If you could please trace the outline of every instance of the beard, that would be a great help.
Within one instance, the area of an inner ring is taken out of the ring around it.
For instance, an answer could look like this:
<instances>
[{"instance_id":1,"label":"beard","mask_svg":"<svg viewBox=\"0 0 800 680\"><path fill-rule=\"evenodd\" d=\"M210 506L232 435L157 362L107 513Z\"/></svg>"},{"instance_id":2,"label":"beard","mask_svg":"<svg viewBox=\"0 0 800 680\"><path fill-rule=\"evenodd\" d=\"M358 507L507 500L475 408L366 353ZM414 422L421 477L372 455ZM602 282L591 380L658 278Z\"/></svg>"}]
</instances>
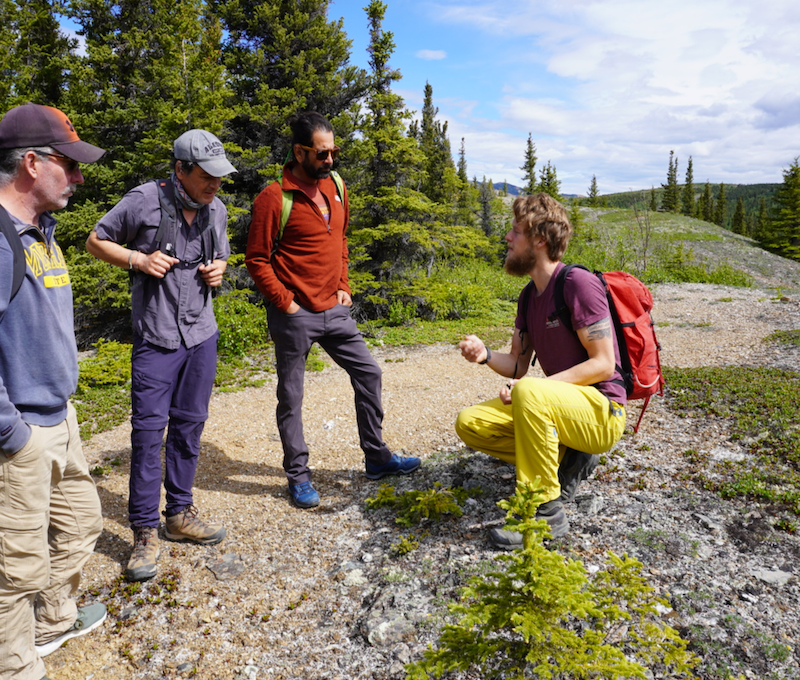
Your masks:
<instances>
[{"instance_id":1,"label":"beard","mask_svg":"<svg viewBox=\"0 0 800 680\"><path fill-rule=\"evenodd\" d=\"M324 165L317 167L314 166L307 156L302 161L301 165L307 176L313 179L324 179L331 175L332 165Z\"/></svg>"},{"instance_id":2,"label":"beard","mask_svg":"<svg viewBox=\"0 0 800 680\"><path fill-rule=\"evenodd\" d=\"M529 275L535 264L535 253L532 249L518 254L511 252L508 253L504 266L505 271L510 275L520 277Z\"/></svg>"}]
</instances>

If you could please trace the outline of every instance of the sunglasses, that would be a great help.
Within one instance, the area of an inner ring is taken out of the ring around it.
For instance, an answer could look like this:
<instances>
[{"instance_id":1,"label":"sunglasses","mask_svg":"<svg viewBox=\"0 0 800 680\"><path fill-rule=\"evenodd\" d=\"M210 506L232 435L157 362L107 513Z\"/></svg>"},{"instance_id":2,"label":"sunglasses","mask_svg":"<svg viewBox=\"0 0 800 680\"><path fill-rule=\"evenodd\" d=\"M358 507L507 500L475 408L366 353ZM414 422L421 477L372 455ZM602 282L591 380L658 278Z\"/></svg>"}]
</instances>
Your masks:
<instances>
[{"instance_id":1,"label":"sunglasses","mask_svg":"<svg viewBox=\"0 0 800 680\"><path fill-rule=\"evenodd\" d=\"M60 154L41 152L36 151L37 155L42 156L46 156L64 161L66 170L71 173L76 171L79 166L79 162Z\"/></svg>"},{"instance_id":2,"label":"sunglasses","mask_svg":"<svg viewBox=\"0 0 800 680\"><path fill-rule=\"evenodd\" d=\"M332 160L336 161L339 155L340 151L340 147L336 146L331 150L324 150L318 151L312 147L304 146L306 145L299 144L300 147L306 150L314 153L318 161L325 161L330 153Z\"/></svg>"}]
</instances>

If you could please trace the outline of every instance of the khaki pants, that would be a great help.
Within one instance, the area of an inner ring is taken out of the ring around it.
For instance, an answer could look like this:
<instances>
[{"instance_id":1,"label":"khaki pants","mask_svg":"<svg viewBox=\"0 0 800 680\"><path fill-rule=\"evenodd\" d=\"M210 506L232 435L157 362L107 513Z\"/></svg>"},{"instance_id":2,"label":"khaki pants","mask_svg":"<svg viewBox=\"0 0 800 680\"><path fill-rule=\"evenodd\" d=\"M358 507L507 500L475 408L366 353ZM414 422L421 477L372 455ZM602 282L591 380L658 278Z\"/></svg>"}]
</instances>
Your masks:
<instances>
[{"instance_id":1,"label":"khaki pants","mask_svg":"<svg viewBox=\"0 0 800 680\"><path fill-rule=\"evenodd\" d=\"M518 481L532 481L539 477L545 490L540 499L545 502L559 497L558 467L566 447L590 454L599 454L608 451L622 435L626 422L625 409L610 400L595 388L579 386L564 382L539 378L524 378L515 384L512 393L512 404L506 405L498 398L462 410L457 418L456 427L457 435L469 446L516 465Z\"/></svg>"},{"instance_id":2,"label":"khaki pants","mask_svg":"<svg viewBox=\"0 0 800 680\"><path fill-rule=\"evenodd\" d=\"M53 427L31 426L32 435L25 447L11 457L0 454L0 680L40 680L45 674L44 662L37 655L34 645L50 641L70 628L78 615L74 598L78 590L81 569L91 554L102 529L100 501L83 454L75 411L69 403L67 419Z\"/></svg>"}]
</instances>

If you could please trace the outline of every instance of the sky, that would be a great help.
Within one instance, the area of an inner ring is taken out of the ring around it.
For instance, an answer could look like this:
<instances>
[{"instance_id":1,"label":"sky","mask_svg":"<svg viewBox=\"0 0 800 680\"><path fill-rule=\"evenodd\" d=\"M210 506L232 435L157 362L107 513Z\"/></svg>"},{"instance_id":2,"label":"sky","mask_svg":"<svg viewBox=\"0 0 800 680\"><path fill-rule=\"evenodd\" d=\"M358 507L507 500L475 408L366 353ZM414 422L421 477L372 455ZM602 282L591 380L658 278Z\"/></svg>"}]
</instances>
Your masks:
<instances>
[{"instance_id":1,"label":"sky","mask_svg":"<svg viewBox=\"0 0 800 680\"><path fill-rule=\"evenodd\" d=\"M671 149L678 159L679 181L684 182L688 158L692 156L694 182L745 184L782 182L782 173L800 153L800 2L796 0L397 0L384 0L388 6L382 29L393 32L396 49L389 63L403 74L394 87L412 111L421 111L425 82L430 82L439 119L447 122L452 151L457 156L463 137L469 176L520 185L528 134L536 145L539 169L549 161L556 167L563 194L586 194L594 175L601 194L650 188L665 183ZM351 63L368 69L366 0L330 0L329 20L343 19L345 31L353 43Z\"/></svg>"},{"instance_id":2,"label":"sky","mask_svg":"<svg viewBox=\"0 0 800 680\"><path fill-rule=\"evenodd\" d=\"M395 50L389 64L403 75L393 89L418 116L422 107L425 84L430 83L439 120L447 122L452 151L456 159L463 139L469 177L522 186L522 166L529 133L536 146L539 170L550 161L556 168L563 194L586 194L595 175L600 194L648 189L666 182L670 150L677 156L679 182L684 183L688 158L692 157L694 183L749 184L782 182L782 173L800 153L800 0L383 0L388 5L382 28L394 34ZM368 70L367 0L330 0L328 20L341 20L352 45L351 63Z\"/></svg>"}]
</instances>

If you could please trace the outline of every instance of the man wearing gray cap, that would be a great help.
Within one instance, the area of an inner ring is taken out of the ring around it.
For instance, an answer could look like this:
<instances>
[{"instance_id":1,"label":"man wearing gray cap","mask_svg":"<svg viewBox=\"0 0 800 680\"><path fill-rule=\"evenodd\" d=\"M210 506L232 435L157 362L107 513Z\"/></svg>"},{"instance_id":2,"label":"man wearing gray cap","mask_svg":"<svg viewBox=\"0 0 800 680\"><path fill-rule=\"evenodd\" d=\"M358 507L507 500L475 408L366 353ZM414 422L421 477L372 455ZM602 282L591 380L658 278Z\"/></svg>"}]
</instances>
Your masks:
<instances>
[{"instance_id":1,"label":"man wearing gray cap","mask_svg":"<svg viewBox=\"0 0 800 680\"><path fill-rule=\"evenodd\" d=\"M157 571L162 438L167 427L164 486L166 494L165 535L168 539L209 545L220 542L226 535L225 527L202 522L193 501L193 486L200 450L200 442L215 376L218 332L213 311L211 290L221 285L230 250L226 234L227 210L216 196L223 176L235 171L219 139L207 131L195 129L182 134L174 143L172 178L152 181L133 189L99 221L85 244L90 254L131 272L131 300L134 340L132 354L132 445L128 516L134 533L133 551L124 573L130 581L151 579Z\"/></svg>"},{"instance_id":2,"label":"man wearing gray cap","mask_svg":"<svg viewBox=\"0 0 800 680\"><path fill-rule=\"evenodd\" d=\"M82 450L75 410L69 400L77 386L78 370L70 279L62 251L55 238L56 221L49 212L64 208L83 179L79 164L98 161L105 151L80 139L66 114L51 107L27 104L10 109L0 120L0 680L42 680L45 670L42 657L58 649L66 640L100 627L107 613L100 602L77 609L74 598L78 590L82 568L91 555L103 525L99 497Z\"/></svg>"}]
</instances>

